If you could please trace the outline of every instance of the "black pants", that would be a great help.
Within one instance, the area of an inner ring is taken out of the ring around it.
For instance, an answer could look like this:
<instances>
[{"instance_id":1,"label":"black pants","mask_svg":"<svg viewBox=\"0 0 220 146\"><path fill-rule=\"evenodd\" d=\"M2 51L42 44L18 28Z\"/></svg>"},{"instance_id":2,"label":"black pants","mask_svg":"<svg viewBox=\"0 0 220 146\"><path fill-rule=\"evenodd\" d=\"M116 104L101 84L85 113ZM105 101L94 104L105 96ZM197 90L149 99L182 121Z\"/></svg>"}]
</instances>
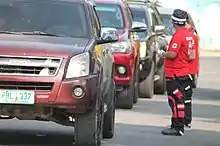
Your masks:
<instances>
[{"instance_id":1,"label":"black pants","mask_svg":"<svg viewBox=\"0 0 220 146\"><path fill-rule=\"evenodd\" d=\"M195 79L195 74L191 74L192 80L191 79L192 83L192 88L196 88Z\"/></svg>"},{"instance_id":2,"label":"black pants","mask_svg":"<svg viewBox=\"0 0 220 146\"><path fill-rule=\"evenodd\" d=\"M192 76L187 80L184 83L185 94L184 98L185 112L185 125L191 124L192 118L192 100L193 88L194 80L194 76L190 75Z\"/></svg>"},{"instance_id":3,"label":"black pants","mask_svg":"<svg viewBox=\"0 0 220 146\"><path fill-rule=\"evenodd\" d=\"M184 103L185 97L185 86L189 80L189 76L185 76L183 77L179 77L171 78L167 77L166 80L166 88L168 96L168 99L169 105L172 111L171 126L171 127L177 129L175 130L180 130L183 132L184 132L185 116L185 107ZM189 83L191 83L190 81Z\"/></svg>"}]
</instances>

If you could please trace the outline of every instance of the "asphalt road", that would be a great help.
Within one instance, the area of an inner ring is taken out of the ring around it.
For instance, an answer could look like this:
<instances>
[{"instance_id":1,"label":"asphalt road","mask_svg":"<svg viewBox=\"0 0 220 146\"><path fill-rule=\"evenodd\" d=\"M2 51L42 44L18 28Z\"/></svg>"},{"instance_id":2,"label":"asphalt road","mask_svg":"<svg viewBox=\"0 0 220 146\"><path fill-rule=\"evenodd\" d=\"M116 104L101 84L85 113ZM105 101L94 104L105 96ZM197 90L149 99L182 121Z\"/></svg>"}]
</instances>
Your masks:
<instances>
[{"instance_id":1,"label":"asphalt road","mask_svg":"<svg viewBox=\"0 0 220 146\"><path fill-rule=\"evenodd\" d=\"M220 61L220 57L202 57L201 62L199 86L194 95L194 104L193 108L194 112L193 127L191 131L186 131L184 137L170 137L161 135L160 132L163 128L170 124L170 111L167 104L166 96L161 96L155 95L153 99L140 99L133 110L122 110L118 109L116 113L116 124L115 137L111 140L103 140L103 146L178 146L220 146L220 69L219 65ZM0 144L13 145L52 145L52 146L57 144L65 146L72 140L73 136L72 134L73 128L61 126L50 122L20 121L15 119L11 120L0 120Z\"/></svg>"}]
</instances>

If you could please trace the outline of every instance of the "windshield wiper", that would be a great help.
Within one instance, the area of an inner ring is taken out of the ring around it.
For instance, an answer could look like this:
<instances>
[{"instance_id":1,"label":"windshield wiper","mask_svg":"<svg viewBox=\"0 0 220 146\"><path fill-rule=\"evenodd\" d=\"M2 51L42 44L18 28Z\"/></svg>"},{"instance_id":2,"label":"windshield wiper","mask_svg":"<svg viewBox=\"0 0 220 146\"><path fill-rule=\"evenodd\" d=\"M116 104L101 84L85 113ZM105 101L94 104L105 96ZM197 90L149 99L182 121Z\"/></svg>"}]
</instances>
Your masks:
<instances>
[{"instance_id":1,"label":"windshield wiper","mask_svg":"<svg viewBox=\"0 0 220 146\"><path fill-rule=\"evenodd\" d=\"M24 35L37 35L50 36L61 37L65 37L65 35L60 35L47 33L39 31L27 32L20 32L6 31L0 31L0 34L9 34Z\"/></svg>"},{"instance_id":2,"label":"windshield wiper","mask_svg":"<svg viewBox=\"0 0 220 146\"><path fill-rule=\"evenodd\" d=\"M39 31L35 31L31 32L20 32L24 35L36 35L49 36L62 37L67 37L64 35L60 35L48 33L43 32Z\"/></svg>"},{"instance_id":3,"label":"windshield wiper","mask_svg":"<svg viewBox=\"0 0 220 146\"><path fill-rule=\"evenodd\" d=\"M19 32L7 31L0 31L0 34L16 34L21 35L23 33Z\"/></svg>"}]
</instances>

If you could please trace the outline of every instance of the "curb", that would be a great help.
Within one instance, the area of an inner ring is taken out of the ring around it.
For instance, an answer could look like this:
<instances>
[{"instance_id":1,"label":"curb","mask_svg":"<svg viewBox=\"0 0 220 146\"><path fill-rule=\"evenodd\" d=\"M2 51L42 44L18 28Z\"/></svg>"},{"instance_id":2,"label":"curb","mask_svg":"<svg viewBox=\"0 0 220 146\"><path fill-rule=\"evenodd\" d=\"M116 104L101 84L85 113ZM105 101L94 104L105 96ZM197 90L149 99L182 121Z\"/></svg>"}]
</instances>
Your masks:
<instances>
[{"instance_id":1,"label":"curb","mask_svg":"<svg viewBox=\"0 0 220 146\"><path fill-rule=\"evenodd\" d=\"M210 50L200 50L200 56L211 56L218 57L219 56L220 58L220 51L216 50L217 51L212 50L214 51Z\"/></svg>"}]
</instances>

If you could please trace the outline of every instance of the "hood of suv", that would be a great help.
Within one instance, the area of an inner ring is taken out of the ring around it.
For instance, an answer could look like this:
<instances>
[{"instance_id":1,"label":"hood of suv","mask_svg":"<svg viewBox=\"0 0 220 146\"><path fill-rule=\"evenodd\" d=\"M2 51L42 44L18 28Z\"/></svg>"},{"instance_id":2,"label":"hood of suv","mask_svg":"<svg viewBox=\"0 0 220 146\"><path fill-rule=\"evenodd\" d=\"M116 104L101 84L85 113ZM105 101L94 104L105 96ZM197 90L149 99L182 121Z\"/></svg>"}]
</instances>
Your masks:
<instances>
[{"instance_id":1,"label":"hood of suv","mask_svg":"<svg viewBox=\"0 0 220 146\"><path fill-rule=\"evenodd\" d=\"M89 42L90 40L91 39L79 38L61 37L41 36L20 35L1 34L0 37L0 54L5 55L14 55L21 56L25 55L30 56L41 56L62 57L67 58L81 53L84 52L85 48Z\"/></svg>"}]
</instances>

